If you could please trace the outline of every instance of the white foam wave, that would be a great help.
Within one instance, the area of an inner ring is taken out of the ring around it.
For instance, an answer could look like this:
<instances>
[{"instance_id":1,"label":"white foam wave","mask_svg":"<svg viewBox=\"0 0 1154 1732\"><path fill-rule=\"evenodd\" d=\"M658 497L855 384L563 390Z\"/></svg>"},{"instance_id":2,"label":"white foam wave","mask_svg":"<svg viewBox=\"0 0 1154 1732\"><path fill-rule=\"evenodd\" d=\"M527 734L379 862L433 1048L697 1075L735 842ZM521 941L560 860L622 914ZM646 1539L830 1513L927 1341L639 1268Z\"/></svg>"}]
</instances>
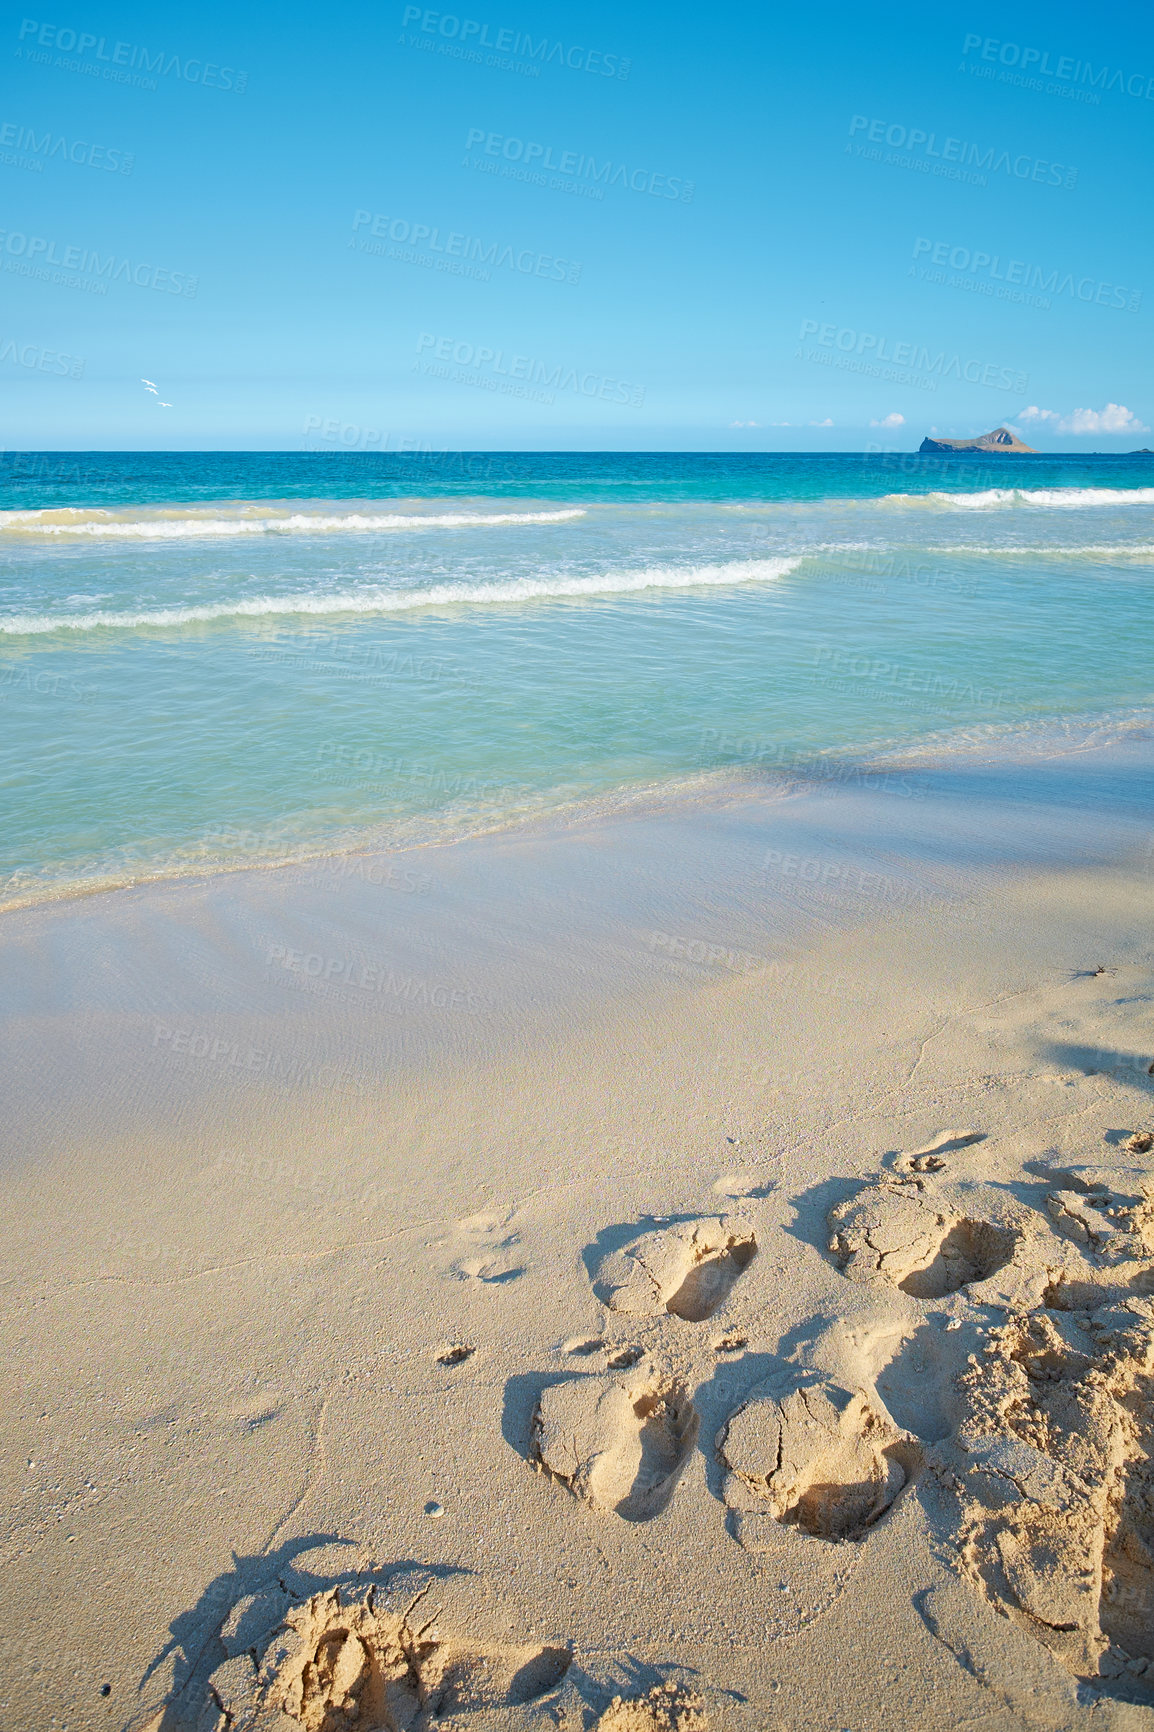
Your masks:
<instances>
[{"instance_id":1,"label":"white foam wave","mask_svg":"<svg viewBox=\"0 0 1154 1732\"><path fill-rule=\"evenodd\" d=\"M0 535L159 540L315 533L325 534L541 524L568 521L585 515L584 509L572 508L537 512L408 514L396 513L334 515L315 513L268 514L261 516L199 516L194 513L125 518L82 511L78 508L0 513Z\"/></svg>"},{"instance_id":2,"label":"white foam wave","mask_svg":"<svg viewBox=\"0 0 1154 1732\"><path fill-rule=\"evenodd\" d=\"M82 614L45 614L12 616L0 621L0 634L33 635L59 630L130 629L150 627L170 627L229 618L247 618L280 615L387 614L425 607L457 604L479 605L547 598L588 597L635 593L651 589L685 589L703 586L724 586L776 579L791 572L801 561L797 557L733 562L729 564L679 568L658 567L586 577L524 578L486 584L450 583L406 591L376 589L326 594L308 593L258 597L207 605L124 612L99 611Z\"/></svg>"},{"instance_id":3,"label":"white foam wave","mask_svg":"<svg viewBox=\"0 0 1154 1732\"><path fill-rule=\"evenodd\" d=\"M1058 509L1079 509L1118 505L1154 505L1154 488L1119 489L1101 488L1062 488L1040 489L992 488L966 493L932 491L922 494L892 494L883 496L880 503L914 508L926 506L939 509L979 511L1019 506Z\"/></svg>"},{"instance_id":4,"label":"white foam wave","mask_svg":"<svg viewBox=\"0 0 1154 1732\"><path fill-rule=\"evenodd\" d=\"M1154 554L1154 545L1137 543L1066 545L986 545L974 543L929 545L923 550L929 554L991 556L997 557L1064 558L1074 559L1086 557L1101 559L1134 558L1147 561Z\"/></svg>"}]
</instances>

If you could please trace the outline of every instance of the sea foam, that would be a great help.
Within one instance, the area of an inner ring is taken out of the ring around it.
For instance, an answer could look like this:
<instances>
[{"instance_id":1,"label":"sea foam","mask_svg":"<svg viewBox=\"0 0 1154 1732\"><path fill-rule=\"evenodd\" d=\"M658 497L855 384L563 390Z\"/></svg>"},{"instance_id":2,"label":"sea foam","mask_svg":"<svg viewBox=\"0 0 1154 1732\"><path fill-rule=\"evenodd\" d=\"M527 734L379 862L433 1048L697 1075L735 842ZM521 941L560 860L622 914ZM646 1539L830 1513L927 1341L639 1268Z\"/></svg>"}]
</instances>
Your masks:
<instances>
[{"instance_id":1,"label":"sea foam","mask_svg":"<svg viewBox=\"0 0 1154 1732\"><path fill-rule=\"evenodd\" d=\"M221 619L289 615L387 614L434 606L510 603L539 599L609 596L646 591L743 584L778 579L798 567L800 557L743 561L692 567L655 567L578 577L523 578L486 583L449 583L402 591L376 588L344 592L267 595L209 605L130 611L97 611L80 614L51 613L16 615L0 621L0 634L33 635L60 630L131 629L203 623Z\"/></svg>"},{"instance_id":2,"label":"sea foam","mask_svg":"<svg viewBox=\"0 0 1154 1732\"><path fill-rule=\"evenodd\" d=\"M433 514L359 513L340 515L301 512L227 517L165 511L152 516L137 513L128 518L79 508L62 508L53 510L0 512L0 535L74 538L168 540L266 535L329 534L563 523L586 515L582 507L536 512L457 512Z\"/></svg>"},{"instance_id":3,"label":"sea foam","mask_svg":"<svg viewBox=\"0 0 1154 1732\"><path fill-rule=\"evenodd\" d=\"M883 496L878 503L905 507L977 511L1019 506L1038 508L1081 509L1118 505L1154 505L1154 488L1119 489L1103 488L1061 488L1039 489L993 488L971 492L930 491L924 494L891 494Z\"/></svg>"}]
</instances>

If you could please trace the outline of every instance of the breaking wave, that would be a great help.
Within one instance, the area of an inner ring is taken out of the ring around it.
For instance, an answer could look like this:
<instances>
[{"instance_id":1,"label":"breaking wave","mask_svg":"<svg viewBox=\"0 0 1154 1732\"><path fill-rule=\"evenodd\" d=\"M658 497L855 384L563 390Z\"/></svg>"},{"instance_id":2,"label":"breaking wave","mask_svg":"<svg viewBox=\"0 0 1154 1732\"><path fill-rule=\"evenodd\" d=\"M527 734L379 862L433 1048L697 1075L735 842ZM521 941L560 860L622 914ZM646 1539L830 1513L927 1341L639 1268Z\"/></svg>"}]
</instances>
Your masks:
<instances>
[{"instance_id":1,"label":"breaking wave","mask_svg":"<svg viewBox=\"0 0 1154 1732\"><path fill-rule=\"evenodd\" d=\"M1154 505L1154 488L1117 489L1105 488L1062 488L1040 489L993 488L971 492L930 491L924 494L892 494L883 496L879 503L914 508L925 506L938 509L980 511L1020 506L1044 509L1080 509L1119 505Z\"/></svg>"},{"instance_id":2,"label":"breaking wave","mask_svg":"<svg viewBox=\"0 0 1154 1732\"><path fill-rule=\"evenodd\" d=\"M434 514L373 513L357 512L342 515L304 512L271 512L249 507L246 515L226 515L167 510L148 516L136 511L130 517L88 508L65 508L0 513L0 535L12 537L42 537L159 540L275 535L322 534L545 524L569 521L586 515L583 507L533 512L453 512Z\"/></svg>"},{"instance_id":3,"label":"breaking wave","mask_svg":"<svg viewBox=\"0 0 1154 1732\"><path fill-rule=\"evenodd\" d=\"M60 630L128 629L177 626L223 619L288 615L387 614L430 606L518 602L540 598L573 598L635 593L651 589L685 589L703 586L722 586L772 580L790 573L800 562L800 557L742 561L693 567L654 567L582 577L521 578L487 583L445 583L408 591L377 588L341 592L270 595L204 605L133 611L97 611L72 615L61 613L13 616L0 621L0 634L31 635Z\"/></svg>"}]
</instances>

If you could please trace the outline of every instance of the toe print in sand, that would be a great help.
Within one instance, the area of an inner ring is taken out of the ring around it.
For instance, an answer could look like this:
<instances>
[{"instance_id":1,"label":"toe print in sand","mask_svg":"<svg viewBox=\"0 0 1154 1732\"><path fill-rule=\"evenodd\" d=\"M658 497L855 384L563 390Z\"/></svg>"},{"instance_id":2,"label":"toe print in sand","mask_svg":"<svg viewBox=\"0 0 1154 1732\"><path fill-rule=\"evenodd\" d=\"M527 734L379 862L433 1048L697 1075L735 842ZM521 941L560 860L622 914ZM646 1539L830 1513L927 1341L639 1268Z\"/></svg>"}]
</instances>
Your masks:
<instances>
[{"instance_id":1,"label":"toe print in sand","mask_svg":"<svg viewBox=\"0 0 1154 1732\"><path fill-rule=\"evenodd\" d=\"M601 1261L593 1284L596 1295L611 1311L638 1316L657 1316L666 1312L692 1323L705 1321L721 1306L757 1252L757 1241L752 1227L743 1218L724 1217L683 1222L666 1229L649 1232Z\"/></svg>"},{"instance_id":2,"label":"toe print in sand","mask_svg":"<svg viewBox=\"0 0 1154 1732\"><path fill-rule=\"evenodd\" d=\"M542 1393L533 1421L532 1453L536 1462L577 1497L602 1510L612 1511L630 1522L650 1521L666 1508L698 1435L699 1418L684 1386L656 1375L641 1365L627 1375L615 1378L587 1377L553 1385Z\"/></svg>"},{"instance_id":3,"label":"toe print in sand","mask_svg":"<svg viewBox=\"0 0 1154 1732\"><path fill-rule=\"evenodd\" d=\"M885 1513L919 1468L922 1456L916 1440L896 1427L880 1405L861 1391L851 1393L822 1378L785 1393L759 1389L728 1419L718 1438L718 1455L730 1472L726 1500L739 1509L751 1509L750 1494L778 1521L816 1538L833 1541L861 1539Z\"/></svg>"}]
</instances>

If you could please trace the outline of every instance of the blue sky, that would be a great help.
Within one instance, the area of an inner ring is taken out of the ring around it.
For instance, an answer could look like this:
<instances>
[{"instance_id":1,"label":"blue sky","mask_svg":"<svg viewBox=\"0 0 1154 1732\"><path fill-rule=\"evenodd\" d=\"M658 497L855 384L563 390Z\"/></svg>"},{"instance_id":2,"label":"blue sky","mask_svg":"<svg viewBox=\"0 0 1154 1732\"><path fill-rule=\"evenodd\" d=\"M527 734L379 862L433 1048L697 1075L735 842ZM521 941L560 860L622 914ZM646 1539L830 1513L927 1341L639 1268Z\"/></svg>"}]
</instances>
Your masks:
<instances>
[{"instance_id":1,"label":"blue sky","mask_svg":"<svg viewBox=\"0 0 1154 1732\"><path fill-rule=\"evenodd\" d=\"M7 449L912 449L927 431L965 435L1008 421L1041 450L1127 450L1154 443L1150 327L1154 282L1148 185L1154 122L1154 22L1138 6L790 7L543 5L537 0L470 0L456 13L383 0L338 9L132 6L97 0L39 0L0 27L7 93L0 116L4 311L0 325L1 444Z\"/></svg>"}]
</instances>

